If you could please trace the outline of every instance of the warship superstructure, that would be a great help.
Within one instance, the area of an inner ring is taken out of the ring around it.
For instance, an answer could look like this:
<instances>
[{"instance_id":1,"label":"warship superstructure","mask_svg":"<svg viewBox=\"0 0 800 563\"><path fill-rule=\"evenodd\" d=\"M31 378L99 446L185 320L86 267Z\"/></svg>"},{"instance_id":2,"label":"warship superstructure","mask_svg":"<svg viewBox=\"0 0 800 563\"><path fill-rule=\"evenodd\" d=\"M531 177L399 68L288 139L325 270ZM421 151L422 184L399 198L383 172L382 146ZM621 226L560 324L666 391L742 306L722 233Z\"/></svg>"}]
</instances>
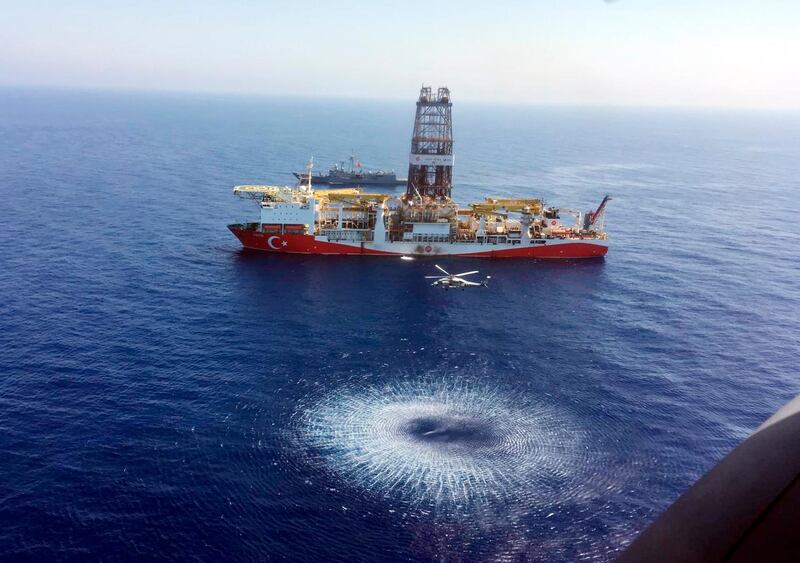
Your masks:
<instances>
[{"instance_id":1,"label":"warship superstructure","mask_svg":"<svg viewBox=\"0 0 800 563\"><path fill-rule=\"evenodd\" d=\"M405 185L407 180L398 178L394 171L372 170L364 168L359 160L351 153L349 160L349 167L346 167L344 161L333 165L326 174L315 174L311 172L292 172L301 184L322 184L334 186L375 186L392 187Z\"/></svg>"}]
</instances>

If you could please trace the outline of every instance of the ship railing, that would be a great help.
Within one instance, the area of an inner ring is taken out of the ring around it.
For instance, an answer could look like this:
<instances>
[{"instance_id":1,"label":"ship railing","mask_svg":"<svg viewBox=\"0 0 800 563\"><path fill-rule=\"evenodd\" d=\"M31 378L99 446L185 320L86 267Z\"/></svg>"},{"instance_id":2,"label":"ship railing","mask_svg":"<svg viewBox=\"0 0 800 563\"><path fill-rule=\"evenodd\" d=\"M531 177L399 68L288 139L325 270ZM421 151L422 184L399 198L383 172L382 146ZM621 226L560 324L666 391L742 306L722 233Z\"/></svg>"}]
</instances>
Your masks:
<instances>
[{"instance_id":1,"label":"ship railing","mask_svg":"<svg viewBox=\"0 0 800 563\"><path fill-rule=\"evenodd\" d=\"M346 241L359 242L372 241L374 237L374 230L370 229L348 229L344 230L340 229L321 229L320 235L326 237L330 241Z\"/></svg>"},{"instance_id":2,"label":"ship railing","mask_svg":"<svg viewBox=\"0 0 800 563\"><path fill-rule=\"evenodd\" d=\"M416 233L412 235L411 241L416 242L451 242L453 238L448 234L426 234L422 233L418 234Z\"/></svg>"},{"instance_id":3,"label":"ship railing","mask_svg":"<svg viewBox=\"0 0 800 563\"><path fill-rule=\"evenodd\" d=\"M493 245L502 244L506 244L510 242L509 237L504 234L484 234L486 235L477 236L475 241L481 244L489 244Z\"/></svg>"},{"instance_id":4,"label":"ship railing","mask_svg":"<svg viewBox=\"0 0 800 563\"><path fill-rule=\"evenodd\" d=\"M249 222L245 223L239 223L235 225L242 230L252 230L256 231L261 229L261 223L257 222Z\"/></svg>"}]
</instances>

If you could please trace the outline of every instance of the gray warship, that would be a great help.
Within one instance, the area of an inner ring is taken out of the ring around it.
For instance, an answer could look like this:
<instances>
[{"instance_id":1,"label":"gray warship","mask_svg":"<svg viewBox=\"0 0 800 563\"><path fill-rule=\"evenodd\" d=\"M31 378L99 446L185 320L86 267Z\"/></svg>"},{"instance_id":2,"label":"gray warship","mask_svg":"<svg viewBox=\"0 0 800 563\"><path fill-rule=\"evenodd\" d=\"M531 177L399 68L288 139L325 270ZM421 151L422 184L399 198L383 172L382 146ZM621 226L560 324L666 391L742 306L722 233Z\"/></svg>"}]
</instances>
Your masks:
<instances>
[{"instance_id":1,"label":"gray warship","mask_svg":"<svg viewBox=\"0 0 800 563\"><path fill-rule=\"evenodd\" d=\"M311 184L325 184L335 186L364 186L369 185L392 186L401 186L407 183L406 179L397 177L394 171L374 170L365 169L352 153L349 159L349 168L345 166L345 160L335 164L329 169L328 174L317 174L311 173ZM294 176L298 179L301 184L308 184L309 172L293 172Z\"/></svg>"}]
</instances>

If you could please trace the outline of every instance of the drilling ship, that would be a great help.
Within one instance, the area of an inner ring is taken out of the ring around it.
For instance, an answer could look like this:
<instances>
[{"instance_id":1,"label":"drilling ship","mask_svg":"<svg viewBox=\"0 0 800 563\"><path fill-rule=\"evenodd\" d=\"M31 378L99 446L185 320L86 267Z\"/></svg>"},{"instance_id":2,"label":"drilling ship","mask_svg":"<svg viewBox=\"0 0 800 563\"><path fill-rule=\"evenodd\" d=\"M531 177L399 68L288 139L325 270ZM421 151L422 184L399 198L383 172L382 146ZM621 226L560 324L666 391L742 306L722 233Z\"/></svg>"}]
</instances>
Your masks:
<instances>
[{"instance_id":1,"label":"drilling ship","mask_svg":"<svg viewBox=\"0 0 800 563\"><path fill-rule=\"evenodd\" d=\"M246 248L278 253L392 256L457 256L491 258L577 259L603 257L608 250L604 221L609 196L605 196L595 210L584 211L548 206L537 198L491 198L461 208L451 199L453 166L452 103L449 89L423 87L417 102L406 189L403 195L365 192L358 188L318 190L313 187L310 165L307 181L297 186L239 185L233 189L235 196L256 201L260 209L260 221L228 225L231 231Z\"/></svg>"}]
</instances>

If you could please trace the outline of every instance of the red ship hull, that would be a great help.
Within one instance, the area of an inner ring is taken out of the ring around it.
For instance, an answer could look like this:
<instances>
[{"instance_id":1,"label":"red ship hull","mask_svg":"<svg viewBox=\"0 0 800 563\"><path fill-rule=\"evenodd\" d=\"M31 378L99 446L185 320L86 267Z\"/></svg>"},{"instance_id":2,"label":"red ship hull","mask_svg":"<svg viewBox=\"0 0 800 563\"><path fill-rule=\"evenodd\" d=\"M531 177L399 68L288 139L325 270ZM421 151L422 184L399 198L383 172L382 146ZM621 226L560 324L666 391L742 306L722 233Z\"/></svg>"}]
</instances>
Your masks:
<instances>
[{"instance_id":1,"label":"red ship hull","mask_svg":"<svg viewBox=\"0 0 800 563\"><path fill-rule=\"evenodd\" d=\"M373 242L351 243L341 243L322 240L310 235L285 233L281 234L266 233L240 225L229 225L229 229L241 242L245 248L277 253L328 255L357 255L390 256L412 255L425 256L457 256L481 258L509 258L554 259L558 260L571 259L602 258L609 251L605 241L594 239L552 239L540 243L536 241L527 245L519 244L440 243L431 244L406 242L384 243L380 249Z\"/></svg>"}]
</instances>

